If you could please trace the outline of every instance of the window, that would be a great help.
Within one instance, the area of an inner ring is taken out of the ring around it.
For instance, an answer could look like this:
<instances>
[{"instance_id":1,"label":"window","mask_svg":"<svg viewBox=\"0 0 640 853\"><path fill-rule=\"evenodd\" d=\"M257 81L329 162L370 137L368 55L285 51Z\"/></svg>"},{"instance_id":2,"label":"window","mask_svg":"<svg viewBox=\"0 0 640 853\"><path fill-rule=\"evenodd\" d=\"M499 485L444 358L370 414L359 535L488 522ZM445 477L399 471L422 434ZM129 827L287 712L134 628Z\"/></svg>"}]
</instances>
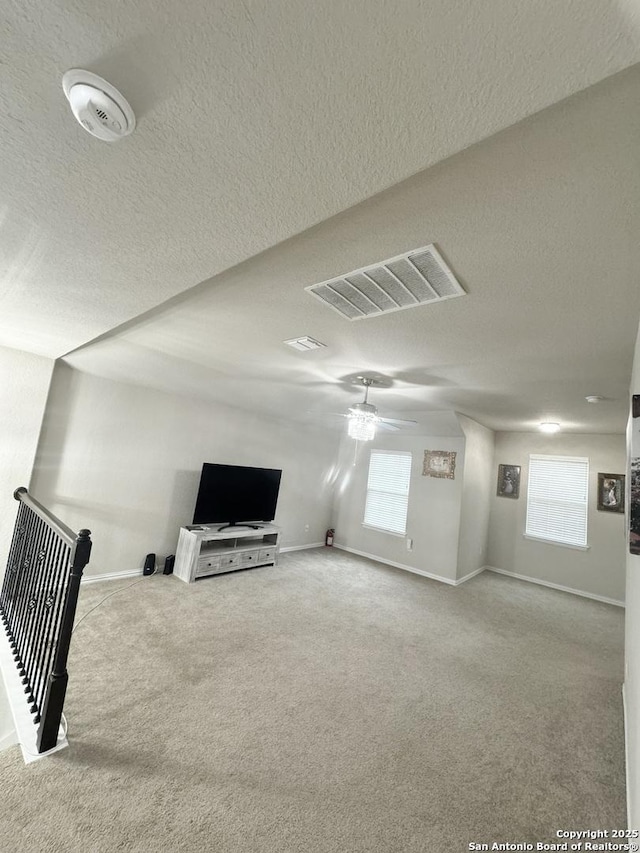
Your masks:
<instances>
[{"instance_id":1,"label":"window","mask_svg":"<svg viewBox=\"0 0 640 853\"><path fill-rule=\"evenodd\" d=\"M406 524L412 456L410 452L371 450L364 520L364 525L388 532L402 534L406 533Z\"/></svg>"},{"instance_id":2,"label":"window","mask_svg":"<svg viewBox=\"0 0 640 853\"><path fill-rule=\"evenodd\" d=\"M589 463L588 458L536 455L530 455L526 524L525 535L535 538L575 547L587 548L587 510Z\"/></svg>"}]
</instances>

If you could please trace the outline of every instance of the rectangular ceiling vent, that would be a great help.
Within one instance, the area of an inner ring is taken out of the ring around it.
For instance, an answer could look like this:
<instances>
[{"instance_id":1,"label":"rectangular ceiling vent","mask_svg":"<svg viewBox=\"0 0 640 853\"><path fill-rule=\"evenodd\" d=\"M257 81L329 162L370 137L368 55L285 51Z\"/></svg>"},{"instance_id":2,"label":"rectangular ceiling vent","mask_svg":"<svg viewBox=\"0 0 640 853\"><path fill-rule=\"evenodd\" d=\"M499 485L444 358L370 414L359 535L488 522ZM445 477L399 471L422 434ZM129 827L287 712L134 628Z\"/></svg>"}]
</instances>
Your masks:
<instances>
[{"instance_id":1,"label":"rectangular ceiling vent","mask_svg":"<svg viewBox=\"0 0 640 853\"><path fill-rule=\"evenodd\" d=\"M308 336L305 336L300 338L287 340L283 342L296 350L304 352L326 347L326 345Z\"/></svg>"},{"instance_id":2,"label":"rectangular ceiling vent","mask_svg":"<svg viewBox=\"0 0 640 853\"><path fill-rule=\"evenodd\" d=\"M390 259L305 288L316 297L349 320L356 320L435 302L463 295L465 292L435 247L430 245Z\"/></svg>"}]
</instances>

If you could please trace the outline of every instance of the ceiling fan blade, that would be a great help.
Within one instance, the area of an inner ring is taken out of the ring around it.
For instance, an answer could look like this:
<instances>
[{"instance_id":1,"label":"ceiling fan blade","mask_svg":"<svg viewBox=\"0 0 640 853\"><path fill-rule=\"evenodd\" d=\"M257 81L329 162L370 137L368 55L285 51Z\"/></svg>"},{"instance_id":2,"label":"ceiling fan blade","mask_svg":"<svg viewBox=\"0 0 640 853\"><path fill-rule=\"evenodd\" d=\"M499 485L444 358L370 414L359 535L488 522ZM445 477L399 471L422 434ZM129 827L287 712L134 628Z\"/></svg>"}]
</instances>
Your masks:
<instances>
[{"instance_id":1,"label":"ceiling fan blade","mask_svg":"<svg viewBox=\"0 0 640 853\"><path fill-rule=\"evenodd\" d=\"M394 425L386 422L383 418L376 423L376 428L378 428L387 431L399 431L400 427Z\"/></svg>"},{"instance_id":2,"label":"ceiling fan blade","mask_svg":"<svg viewBox=\"0 0 640 853\"><path fill-rule=\"evenodd\" d=\"M417 424L417 421L413 420L409 420L391 419L382 417L380 420L390 424L410 425Z\"/></svg>"}]
</instances>

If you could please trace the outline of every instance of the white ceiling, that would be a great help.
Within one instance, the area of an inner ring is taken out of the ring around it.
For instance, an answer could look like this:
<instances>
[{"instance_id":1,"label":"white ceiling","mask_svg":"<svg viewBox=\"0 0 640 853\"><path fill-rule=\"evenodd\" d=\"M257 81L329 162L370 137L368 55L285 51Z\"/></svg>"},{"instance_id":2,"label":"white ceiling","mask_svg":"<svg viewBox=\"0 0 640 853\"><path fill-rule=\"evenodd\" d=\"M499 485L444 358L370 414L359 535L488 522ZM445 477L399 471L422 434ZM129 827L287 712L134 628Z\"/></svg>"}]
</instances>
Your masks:
<instances>
[{"instance_id":1,"label":"white ceiling","mask_svg":"<svg viewBox=\"0 0 640 853\"><path fill-rule=\"evenodd\" d=\"M543 418L560 418L571 430L620 432L624 427L631 355L638 318L638 116L640 77L637 68L612 76L640 60L640 22L634 2L528 2L305 2L157 2L100 4L66 0L33 8L1 0L3 55L0 71L0 344L54 357L106 335L68 358L76 367L166 390L194 393L279 415L343 407L355 398L350 376L372 370L395 380L373 398L381 408L395 413L455 408L497 429L527 429ZM438 305L350 324L315 301L304 286L431 242L438 246L470 295ZM75 65L104 75L127 95L139 118L135 135L113 146L84 134L69 113L60 84L62 72ZM330 346L305 356L282 347L281 340L309 333ZM597 407L583 403L589 392L609 398Z\"/></svg>"}]
</instances>

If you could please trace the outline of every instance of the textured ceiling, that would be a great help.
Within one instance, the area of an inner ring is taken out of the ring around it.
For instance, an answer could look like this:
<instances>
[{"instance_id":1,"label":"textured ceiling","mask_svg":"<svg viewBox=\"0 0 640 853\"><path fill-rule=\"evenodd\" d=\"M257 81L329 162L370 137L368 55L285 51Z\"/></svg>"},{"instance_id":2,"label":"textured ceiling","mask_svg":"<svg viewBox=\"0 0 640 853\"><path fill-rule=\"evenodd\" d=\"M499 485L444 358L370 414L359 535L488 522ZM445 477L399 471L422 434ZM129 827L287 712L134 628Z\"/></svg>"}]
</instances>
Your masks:
<instances>
[{"instance_id":1,"label":"textured ceiling","mask_svg":"<svg viewBox=\"0 0 640 853\"><path fill-rule=\"evenodd\" d=\"M534 113L639 61L640 33L634 3L597 0L493 0L489 3L411 0L387 3L364 0L282 0L274 2L139 0L135 3L59 0L37 5L0 0L2 48L0 79L0 344L57 357L169 298ZM108 78L127 95L139 118L135 135L115 145L102 144L83 132L71 117L59 81L69 67L84 67ZM473 267L473 233L466 245L451 236L446 223L433 218L385 240L392 252L437 240L474 285L496 279L508 288L506 261L498 251L491 269ZM368 246L356 239L353 249L343 244L332 265L324 248L299 271L304 283L378 259L376 240ZM342 353L345 372L359 363L364 327ZM222 284L221 300L233 326L239 308ZM304 330L277 320L274 328L288 336ZM403 360L427 365L430 348ZM302 297L295 310L315 314ZM450 354L452 372L463 356ZM213 353L204 357L220 368Z\"/></svg>"},{"instance_id":2,"label":"textured ceiling","mask_svg":"<svg viewBox=\"0 0 640 853\"><path fill-rule=\"evenodd\" d=\"M542 420L559 420L569 431L623 432L627 417L630 371L640 309L640 145L640 64L531 117L214 278L117 332L68 356L67 362L79 369L172 392L178 391L281 416L331 423L328 412L340 412L361 397L351 380L359 373L381 373L389 387L374 388L371 397L383 414L420 418L441 410L457 410L495 429L532 429ZM304 291L305 286L432 242L436 244L468 293L464 297L351 323ZM283 340L310 334L328 347L304 354L283 345ZM595 407L584 402L589 393L607 398Z\"/></svg>"}]
</instances>

